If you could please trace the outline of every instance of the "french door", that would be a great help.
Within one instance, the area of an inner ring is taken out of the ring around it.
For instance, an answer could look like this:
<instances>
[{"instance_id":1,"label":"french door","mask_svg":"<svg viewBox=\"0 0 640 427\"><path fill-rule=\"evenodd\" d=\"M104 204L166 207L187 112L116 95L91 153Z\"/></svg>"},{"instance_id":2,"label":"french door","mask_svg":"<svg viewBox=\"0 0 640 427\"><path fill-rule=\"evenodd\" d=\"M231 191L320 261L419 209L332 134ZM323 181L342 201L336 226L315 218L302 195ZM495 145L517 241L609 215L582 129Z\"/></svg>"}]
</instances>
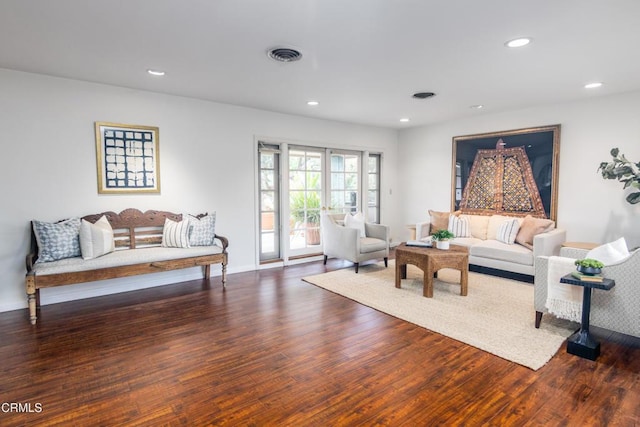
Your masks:
<instances>
[{"instance_id":1,"label":"french door","mask_svg":"<svg viewBox=\"0 0 640 427\"><path fill-rule=\"evenodd\" d=\"M322 254L320 219L322 208L334 213L353 213L361 211L373 222L379 222L380 178L380 155L363 152L283 144L271 144L259 143L259 196L260 262L282 261L286 264L290 260Z\"/></svg>"}]
</instances>

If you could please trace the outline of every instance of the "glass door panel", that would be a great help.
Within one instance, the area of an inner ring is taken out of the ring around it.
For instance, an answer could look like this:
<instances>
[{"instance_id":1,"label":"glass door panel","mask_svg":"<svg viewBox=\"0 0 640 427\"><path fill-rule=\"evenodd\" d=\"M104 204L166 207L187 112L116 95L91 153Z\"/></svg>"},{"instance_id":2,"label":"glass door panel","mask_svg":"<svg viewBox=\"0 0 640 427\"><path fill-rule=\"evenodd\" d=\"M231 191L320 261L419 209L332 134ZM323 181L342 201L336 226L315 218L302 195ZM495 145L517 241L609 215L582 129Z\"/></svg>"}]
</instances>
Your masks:
<instances>
[{"instance_id":1,"label":"glass door panel","mask_svg":"<svg viewBox=\"0 0 640 427\"><path fill-rule=\"evenodd\" d=\"M290 227L289 244L291 255L302 255L321 252L320 239L320 215L323 197L322 191L323 173L322 167L323 161L323 152L306 149L293 148L289 149L289 223Z\"/></svg>"}]
</instances>

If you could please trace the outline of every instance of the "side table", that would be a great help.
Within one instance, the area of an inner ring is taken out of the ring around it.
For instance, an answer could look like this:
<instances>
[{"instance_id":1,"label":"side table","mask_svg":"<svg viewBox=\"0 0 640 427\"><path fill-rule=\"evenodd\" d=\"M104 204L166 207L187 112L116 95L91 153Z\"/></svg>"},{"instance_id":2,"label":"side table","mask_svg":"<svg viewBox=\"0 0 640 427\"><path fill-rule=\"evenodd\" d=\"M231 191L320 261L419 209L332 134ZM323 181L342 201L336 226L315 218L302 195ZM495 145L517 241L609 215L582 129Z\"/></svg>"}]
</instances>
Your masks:
<instances>
[{"instance_id":1,"label":"side table","mask_svg":"<svg viewBox=\"0 0 640 427\"><path fill-rule=\"evenodd\" d=\"M559 282L583 287L583 297L581 326L580 330L569 337L567 344L567 352L578 356L592 360L596 360L600 353L600 345L590 333L589 328L591 300L591 289L609 290L615 286L614 280L604 278L602 282L581 281L570 274L566 274Z\"/></svg>"}]
</instances>

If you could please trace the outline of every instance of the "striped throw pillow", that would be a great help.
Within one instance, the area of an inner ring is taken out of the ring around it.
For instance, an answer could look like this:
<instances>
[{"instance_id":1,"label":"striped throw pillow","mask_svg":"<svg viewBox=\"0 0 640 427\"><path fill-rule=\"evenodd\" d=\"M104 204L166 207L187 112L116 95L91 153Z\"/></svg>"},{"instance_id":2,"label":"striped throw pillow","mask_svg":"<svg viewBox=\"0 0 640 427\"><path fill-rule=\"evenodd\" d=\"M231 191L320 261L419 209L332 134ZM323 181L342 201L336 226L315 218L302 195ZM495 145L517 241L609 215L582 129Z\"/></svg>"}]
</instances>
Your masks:
<instances>
[{"instance_id":1,"label":"striped throw pillow","mask_svg":"<svg viewBox=\"0 0 640 427\"><path fill-rule=\"evenodd\" d=\"M500 226L497 233L496 238L497 240L510 245L514 243L520 227L518 219L511 219L503 222Z\"/></svg>"},{"instance_id":2,"label":"striped throw pillow","mask_svg":"<svg viewBox=\"0 0 640 427\"><path fill-rule=\"evenodd\" d=\"M450 215L449 220L448 226L448 230L455 235L453 236L460 238L471 237L470 232L469 222L467 218Z\"/></svg>"},{"instance_id":3,"label":"striped throw pillow","mask_svg":"<svg viewBox=\"0 0 640 427\"><path fill-rule=\"evenodd\" d=\"M190 247L189 242L189 220L184 220L177 222L166 218L163 230L163 234L161 246L165 247L182 248L186 248Z\"/></svg>"}]
</instances>

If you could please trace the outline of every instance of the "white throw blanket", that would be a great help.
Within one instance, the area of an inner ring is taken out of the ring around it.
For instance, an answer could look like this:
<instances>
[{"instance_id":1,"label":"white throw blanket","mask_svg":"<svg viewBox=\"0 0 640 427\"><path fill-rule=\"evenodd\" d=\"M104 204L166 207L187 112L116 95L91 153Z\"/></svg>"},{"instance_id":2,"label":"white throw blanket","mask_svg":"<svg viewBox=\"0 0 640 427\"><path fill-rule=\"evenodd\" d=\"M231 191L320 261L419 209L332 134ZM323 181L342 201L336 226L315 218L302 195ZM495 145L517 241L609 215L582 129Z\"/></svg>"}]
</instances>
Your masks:
<instances>
[{"instance_id":1,"label":"white throw blanket","mask_svg":"<svg viewBox=\"0 0 640 427\"><path fill-rule=\"evenodd\" d=\"M583 293L583 287L560 283L560 278L565 275L571 273L575 268L574 259L570 258L555 256L549 257L548 279L548 286L546 306L549 312L560 318L580 322L581 320Z\"/></svg>"}]
</instances>

